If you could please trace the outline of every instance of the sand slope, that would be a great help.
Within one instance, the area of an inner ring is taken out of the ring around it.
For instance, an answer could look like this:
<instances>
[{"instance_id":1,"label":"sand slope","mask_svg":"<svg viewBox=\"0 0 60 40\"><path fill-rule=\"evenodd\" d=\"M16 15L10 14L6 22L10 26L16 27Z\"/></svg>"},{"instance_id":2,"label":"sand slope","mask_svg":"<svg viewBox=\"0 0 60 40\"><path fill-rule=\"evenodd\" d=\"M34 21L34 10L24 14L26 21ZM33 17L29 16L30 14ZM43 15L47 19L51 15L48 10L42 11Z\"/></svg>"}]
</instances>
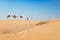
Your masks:
<instances>
[{"instance_id":1,"label":"sand slope","mask_svg":"<svg viewBox=\"0 0 60 40\"><path fill-rule=\"evenodd\" d=\"M0 39L2 40L60 40L60 20L55 20L43 21L44 22L38 21L33 21L19 20L2 20L4 21L0 20L0 29L1 27L0 32ZM7 32L7 30L8 30L8 31ZM8 38L9 39L7 39L7 38Z\"/></svg>"},{"instance_id":2,"label":"sand slope","mask_svg":"<svg viewBox=\"0 0 60 40\"><path fill-rule=\"evenodd\" d=\"M0 28L0 33L14 33L19 32L28 28L32 27L37 23L40 21L32 21L20 20L0 20L0 26L1 30Z\"/></svg>"},{"instance_id":3,"label":"sand slope","mask_svg":"<svg viewBox=\"0 0 60 40\"><path fill-rule=\"evenodd\" d=\"M20 33L22 33L21 39L22 37L22 40L60 40L60 20L53 20L55 21L50 21L42 25L38 25L33 28L26 30ZM18 36L19 36L19 35L18 34Z\"/></svg>"}]
</instances>

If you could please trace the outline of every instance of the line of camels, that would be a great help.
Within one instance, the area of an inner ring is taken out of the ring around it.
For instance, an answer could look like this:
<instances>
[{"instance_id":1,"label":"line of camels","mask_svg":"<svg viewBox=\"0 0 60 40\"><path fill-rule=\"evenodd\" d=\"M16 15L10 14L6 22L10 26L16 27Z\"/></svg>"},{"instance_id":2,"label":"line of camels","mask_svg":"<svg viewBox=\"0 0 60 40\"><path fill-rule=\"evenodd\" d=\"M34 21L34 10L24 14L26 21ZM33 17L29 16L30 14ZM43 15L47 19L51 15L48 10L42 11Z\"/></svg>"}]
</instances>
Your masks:
<instances>
[{"instance_id":1,"label":"line of camels","mask_svg":"<svg viewBox=\"0 0 60 40\"><path fill-rule=\"evenodd\" d=\"M7 19L11 17L16 19L17 17L22 18L23 18L23 16L19 16L13 15L14 16L9 15L8 14ZM27 20L29 20L29 17L27 17Z\"/></svg>"}]
</instances>

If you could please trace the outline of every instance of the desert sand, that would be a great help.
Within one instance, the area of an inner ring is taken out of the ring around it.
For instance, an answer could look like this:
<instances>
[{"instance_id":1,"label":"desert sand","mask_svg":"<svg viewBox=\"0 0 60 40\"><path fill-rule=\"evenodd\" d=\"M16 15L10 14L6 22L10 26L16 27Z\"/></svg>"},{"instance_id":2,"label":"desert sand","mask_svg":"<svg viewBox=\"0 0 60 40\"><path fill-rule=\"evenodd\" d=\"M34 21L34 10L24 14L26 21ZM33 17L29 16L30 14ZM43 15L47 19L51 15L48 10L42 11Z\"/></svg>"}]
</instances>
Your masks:
<instances>
[{"instance_id":1,"label":"desert sand","mask_svg":"<svg viewBox=\"0 0 60 40\"><path fill-rule=\"evenodd\" d=\"M60 19L52 19L54 20L41 21L36 21L28 20L30 21L24 20L0 20L0 40L60 40Z\"/></svg>"}]
</instances>

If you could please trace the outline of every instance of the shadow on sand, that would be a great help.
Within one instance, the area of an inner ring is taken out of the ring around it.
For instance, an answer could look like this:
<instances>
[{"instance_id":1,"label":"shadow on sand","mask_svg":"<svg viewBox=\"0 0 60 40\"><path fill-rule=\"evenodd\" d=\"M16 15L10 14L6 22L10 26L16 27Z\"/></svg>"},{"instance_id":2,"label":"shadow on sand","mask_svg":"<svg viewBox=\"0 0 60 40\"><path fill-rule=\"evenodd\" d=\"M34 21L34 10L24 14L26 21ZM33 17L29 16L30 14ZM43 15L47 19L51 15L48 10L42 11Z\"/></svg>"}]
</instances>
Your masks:
<instances>
[{"instance_id":1,"label":"shadow on sand","mask_svg":"<svg viewBox=\"0 0 60 40\"><path fill-rule=\"evenodd\" d=\"M40 22L36 24L36 26L41 25L43 25L49 22Z\"/></svg>"}]
</instances>

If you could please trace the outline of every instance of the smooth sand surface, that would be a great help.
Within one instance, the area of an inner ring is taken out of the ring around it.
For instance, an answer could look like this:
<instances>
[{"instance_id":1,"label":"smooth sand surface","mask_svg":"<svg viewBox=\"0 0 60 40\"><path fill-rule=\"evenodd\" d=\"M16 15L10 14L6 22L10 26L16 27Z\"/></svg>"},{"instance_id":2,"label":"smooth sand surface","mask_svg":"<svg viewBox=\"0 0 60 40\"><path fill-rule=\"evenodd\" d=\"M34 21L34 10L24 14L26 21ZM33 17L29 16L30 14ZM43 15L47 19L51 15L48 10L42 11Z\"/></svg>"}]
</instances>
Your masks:
<instances>
[{"instance_id":1,"label":"smooth sand surface","mask_svg":"<svg viewBox=\"0 0 60 40\"><path fill-rule=\"evenodd\" d=\"M32 21L20 20L0 20L0 26L1 30L0 28L0 35L2 33L6 34L4 33L14 33L19 32L32 27L36 25L35 24L39 22L40 21Z\"/></svg>"},{"instance_id":2,"label":"smooth sand surface","mask_svg":"<svg viewBox=\"0 0 60 40\"><path fill-rule=\"evenodd\" d=\"M42 21L33 21L29 20L31 21L21 20L0 20L0 40L60 40L60 20L53 19L55 20Z\"/></svg>"}]
</instances>

